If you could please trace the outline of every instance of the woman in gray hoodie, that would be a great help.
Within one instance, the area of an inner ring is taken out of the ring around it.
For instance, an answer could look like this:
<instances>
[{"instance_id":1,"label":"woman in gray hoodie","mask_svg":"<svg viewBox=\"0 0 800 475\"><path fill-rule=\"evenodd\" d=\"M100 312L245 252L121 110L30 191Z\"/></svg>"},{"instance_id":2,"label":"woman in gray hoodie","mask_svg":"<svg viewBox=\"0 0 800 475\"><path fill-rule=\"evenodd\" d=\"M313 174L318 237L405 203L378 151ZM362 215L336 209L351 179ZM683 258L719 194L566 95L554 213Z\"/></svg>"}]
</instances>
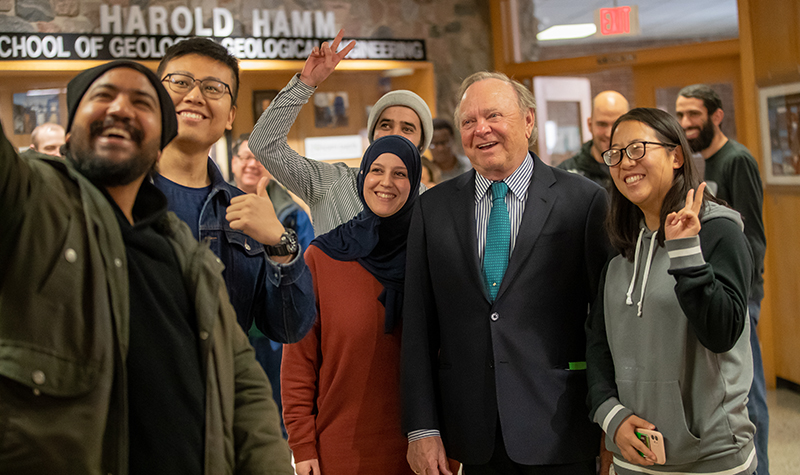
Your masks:
<instances>
[{"instance_id":1,"label":"woman in gray hoodie","mask_svg":"<svg viewBox=\"0 0 800 475\"><path fill-rule=\"evenodd\" d=\"M587 325L587 370L591 416L606 432L606 447L614 454L613 467L616 474L675 473L753 474L757 465L753 441L754 427L748 420L745 404L752 377L747 304L753 258L743 234L739 214L715 200L700 182L691 161L691 151L681 127L673 117L661 110L638 108L620 117L612 128L611 149L602 154L614 181L607 227L611 240L621 254L609 262ZM661 431L667 462L657 465L655 454L636 436L636 428Z\"/></svg>"}]
</instances>

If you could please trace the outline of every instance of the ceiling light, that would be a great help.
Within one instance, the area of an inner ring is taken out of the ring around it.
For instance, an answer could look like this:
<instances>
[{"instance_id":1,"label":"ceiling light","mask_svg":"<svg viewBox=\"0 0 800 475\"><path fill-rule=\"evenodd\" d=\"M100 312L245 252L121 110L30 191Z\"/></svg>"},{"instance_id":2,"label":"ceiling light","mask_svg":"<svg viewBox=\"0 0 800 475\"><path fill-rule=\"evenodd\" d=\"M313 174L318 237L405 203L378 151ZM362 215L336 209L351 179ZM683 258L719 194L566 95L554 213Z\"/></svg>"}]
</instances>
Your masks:
<instances>
[{"instance_id":1,"label":"ceiling light","mask_svg":"<svg viewBox=\"0 0 800 475\"><path fill-rule=\"evenodd\" d=\"M34 90L30 90L26 92L26 96L42 96L57 95L61 93L66 93L66 89L36 89Z\"/></svg>"},{"instance_id":2,"label":"ceiling light","mask_svg":"<svg viewBox=\"0 0 800 475\"><path fill-rule=\"evenodd\" d=\"M576 39L584 38L595 34L597 30L595 23L585 23L583 24L561 25L555 25L542 31L537 34L537 39L541 41L555 40Z\"/></svg>"}]
</instances>

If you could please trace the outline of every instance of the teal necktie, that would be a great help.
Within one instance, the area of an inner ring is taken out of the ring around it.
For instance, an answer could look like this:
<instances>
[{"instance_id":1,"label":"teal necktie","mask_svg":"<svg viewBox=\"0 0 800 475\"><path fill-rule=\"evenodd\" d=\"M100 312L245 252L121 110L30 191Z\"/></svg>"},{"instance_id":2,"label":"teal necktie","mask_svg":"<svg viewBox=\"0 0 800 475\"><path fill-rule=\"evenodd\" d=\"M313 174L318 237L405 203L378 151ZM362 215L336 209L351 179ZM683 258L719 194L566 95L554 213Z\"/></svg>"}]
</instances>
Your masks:
<instances>
[{"instance_id":1,"label":"teal necktie","mask_svg":"<svg viewBox=\"0 0 800 475\"><path fill-rule=\"evenodd\" d=\"M503 182L496 182L491 185L492 197L492 206L488 222L487 229L483 268L487 292L492 302L494 302L504 275L508 265L510 248L510 220L505 201L505 196L508 190L508 185Z\"/></svg>"}]
</instances>

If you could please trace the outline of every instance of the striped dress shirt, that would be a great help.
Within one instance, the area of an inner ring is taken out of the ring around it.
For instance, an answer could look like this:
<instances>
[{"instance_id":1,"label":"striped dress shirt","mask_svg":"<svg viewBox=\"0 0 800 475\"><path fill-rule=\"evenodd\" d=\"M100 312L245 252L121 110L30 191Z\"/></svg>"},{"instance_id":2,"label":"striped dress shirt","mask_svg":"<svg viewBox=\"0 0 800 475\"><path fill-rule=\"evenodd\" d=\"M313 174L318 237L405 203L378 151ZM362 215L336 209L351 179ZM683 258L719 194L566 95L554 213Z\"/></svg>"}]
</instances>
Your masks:
<instances>
[{"instance_id":1,"label":"striped dress shirt","mask_svg":"<svg viewBox=\"0 0 800 475\"><path fill-rule=\"evenodd\" d=\"M299 80L297 73L276 97L258 120L250 136L249 147L263 165L276 179L308 204L311 212L315 236L321 235L346 222L363 210L356 187L359 169L349 167L343 163L329 163L303 157L289 146L287 140L288 134L300 111L316 90Z\"/></svg>"},{"instance_id":2,"label":"striped dress shirt","mask_svg":"<svg viewBox=\"0 0 800 475\"><path fill-rule=\"evenodd\" d=\"M509 216L511 228L511 240L509 254L511 256L515 247L517 236L527 200L529 187L534 165L529 153L520 166L508 177L503 180L508 186L510 192L506 194L505 201ZM476 172L475 177L475 217L479 259L482 269L486 240L487 228L492 205L492 197L489 191L492 181Z\"/></svg>"}]
</instances>

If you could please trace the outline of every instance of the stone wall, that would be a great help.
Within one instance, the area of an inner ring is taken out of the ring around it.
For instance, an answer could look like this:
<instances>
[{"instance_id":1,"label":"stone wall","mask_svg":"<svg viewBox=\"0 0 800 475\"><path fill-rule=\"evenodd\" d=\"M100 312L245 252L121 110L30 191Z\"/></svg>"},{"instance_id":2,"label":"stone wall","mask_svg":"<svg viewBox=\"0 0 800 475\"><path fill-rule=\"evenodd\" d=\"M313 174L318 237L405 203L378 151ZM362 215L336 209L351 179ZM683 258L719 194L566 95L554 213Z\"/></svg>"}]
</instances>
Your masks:
<instances>
[{"instance_id":1,"label":"stone wall","mask_svg":"<svg viewBox=\"0 0 800 475\"><path fill-rule=\"evenodd\" d=\"M482 0L215 0L193 0L188 2L175 0L0 0L0 32L81 33L99 33L100 4L105 3L125 7L136 5L144 9L150 6L163 6L170 10L177 6L200 7L209 13L213 7L227 8L233 15L236 23L234 37L251 31L251 13L253 9L320 10L335 12L337 26L344 28L348 36L370 38L406 38L425 39L428 59L433 63L436 77L438 116L450 118L456 103L456 96L461 80L476 71L490 69L493 64L488 0Z\"/></svg>"}]
</instances>

